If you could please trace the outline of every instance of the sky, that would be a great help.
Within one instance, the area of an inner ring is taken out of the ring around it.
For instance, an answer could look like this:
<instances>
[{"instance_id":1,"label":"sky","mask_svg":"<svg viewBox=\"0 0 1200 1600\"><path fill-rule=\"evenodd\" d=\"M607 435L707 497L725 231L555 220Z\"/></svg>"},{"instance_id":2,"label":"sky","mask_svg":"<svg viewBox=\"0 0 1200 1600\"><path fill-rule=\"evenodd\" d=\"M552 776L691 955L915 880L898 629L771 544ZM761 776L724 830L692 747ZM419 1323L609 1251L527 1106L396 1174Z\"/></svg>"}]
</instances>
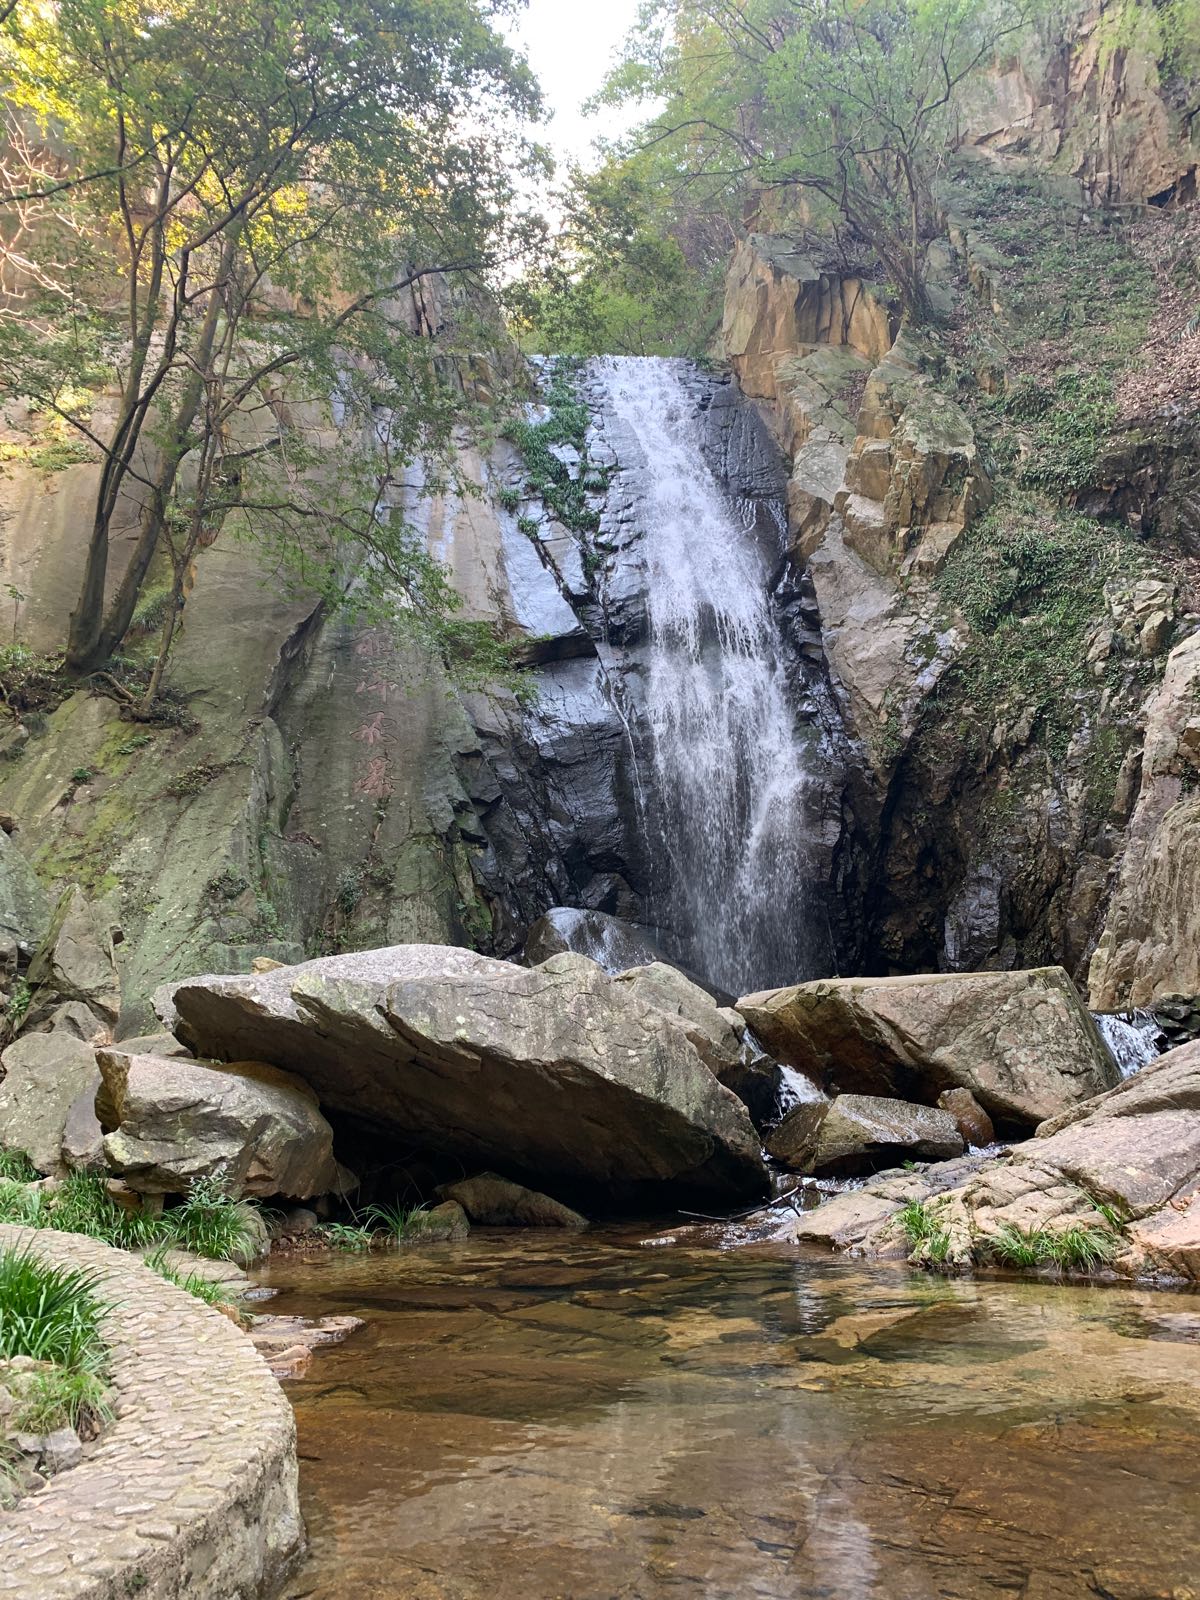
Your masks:
<instances>
[{"instance_id":1,"label":"sky","mask_svg":"<svg viewBox=\"0 0 1200 1600\"><path fill-rule=\"evenodd\" d=\"M509 30L512 41L523 48L541 85L554 118L538 136L553 149L560 163L567 159L587 161L592 140L600 133L610 137L641 117L610 111L590 119L582 116L579 106L598 89L625 35L636 18L640 0L531 0Z\"/></svg>"}]
</instances>

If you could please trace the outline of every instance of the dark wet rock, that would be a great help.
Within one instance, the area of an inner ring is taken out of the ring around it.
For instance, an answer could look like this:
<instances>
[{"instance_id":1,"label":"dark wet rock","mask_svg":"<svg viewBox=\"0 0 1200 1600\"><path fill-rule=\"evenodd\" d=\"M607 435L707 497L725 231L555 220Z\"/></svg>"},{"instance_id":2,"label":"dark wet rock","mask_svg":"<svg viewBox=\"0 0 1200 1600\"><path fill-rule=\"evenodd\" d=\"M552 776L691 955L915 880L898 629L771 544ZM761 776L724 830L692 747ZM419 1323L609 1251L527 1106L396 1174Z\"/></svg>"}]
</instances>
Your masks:
<instances>
[{"instance_id":1,"label":"dark wet rock","mask_svg":"<svg viewBox=\"0 0 1200 1600\"><path fill-rule=\"evenodd\" d=\"M563 906L550 909L530 927L526 935L524 960L533 967L560 953L573 952L586 955L612 975L639 965L665 960L665 955L649 929L603 912Z\"/></svg>"},{"instance_id":2,"label":"dark wet rock","mask_svg":"<svg viewBox=\"0 0 1200 1600\"><path fill-rule=\"evenodd\" d=\"M447 946L407 945L309 962L294 968L246 977L208 977L187 981L174 990L181 1037L204 1055L267 1059L306 1078L326 1109L472 1165L498 1166L533 1178L621 1188L664 1185L713 1195L752 1196L766 1187L757 1138L742 1104L716 1081L679 1028L581 956L562 955L530 970Z\"/></svg>"},{"instance_id":3,"label":"dark wet rock","mask_svg":"<svg viewBox=\"0 0 1200 1600\"><path fill-rule=\"evenodd\" d=\"M64 1133L75 1101L93 1096L99 1080L93 1047L65 1031L26 1034L7 1048L0 1060L4 1075L0 1087L0 1149L24 1152L41 1173L60 1174L64 1169L63 1149Z\"/></svg>"},{"instance_id":4,"label":"dark wet rock","mask_svg":"<svg viewBox=\"0 0 1200 1600\"><path fill-rule=\"evenodd\" d=\"M749 996L738 1002L738 1010L773 1056L804 1071L831 1090L932 1101L947 1088L966 1087L997 1122L1030 1127L1115 1085L1117 1070L1064 970L1053 967L1017 972L926 974L911 977L831 979Z\"/></svg>"},{"instance_id":5,"label":"dark wet rock","mask_svg":"<svg viewBox=\"0 0 1200 1600\"><path fill-rule=\"evenodd\" d=\"M803 1104L788 1114L767 1141L768 1154L792 1170L816 1176L859 1175L895 1165L902 1160L943 1161L963 1153L963 1140L952 1117L942 1110L878 1097L841 1094L828 1103Z\"/></svg>"},{"instance_id":6,"label":"dark wet rock","mask_svg":"<svg viewBox=\"0 0 1200 1600\"><path fill-rule=\"evenodd\" d=\"M218 1070L195 1062L127 1054L114 1048L97 1052L103 1083L96 1106L105 1129L104 1150L107 1166L139 1193L182 1193L199 1177L220 1175L236 1195L308 1198L329 1192L338 1184L331 1132L308 1085L273 1066L246 1060Z\"/></svg>"},{"instance_id":7,"label":"dark wet rock","mask_svg":"<svg viewBox=\"0 0 1200 1600\"><path fill-rule=\"evenodd\" d=\"M995 1138L995 1131L991 1120L969 1089L960 1087L943 1091L938 1097L938 1106L952 1117L963 1140L968 1144L980 1148L992 1144Z\"/></svg>"},{"instance_id":8,"label":"dark wet rock","mask_svg":"<svg viewBox=\"0 0 1200 1600\"><path fill-rule=\"evenodd\" d=\"M576 1230L588 1227L588 1219L550 1196L525 1187L492 1173L485 1173L441 1187L438 1192L446 1200L458 1203L472 1222L485 1225L562 1228Z\"/></svg>"}]
</instances>

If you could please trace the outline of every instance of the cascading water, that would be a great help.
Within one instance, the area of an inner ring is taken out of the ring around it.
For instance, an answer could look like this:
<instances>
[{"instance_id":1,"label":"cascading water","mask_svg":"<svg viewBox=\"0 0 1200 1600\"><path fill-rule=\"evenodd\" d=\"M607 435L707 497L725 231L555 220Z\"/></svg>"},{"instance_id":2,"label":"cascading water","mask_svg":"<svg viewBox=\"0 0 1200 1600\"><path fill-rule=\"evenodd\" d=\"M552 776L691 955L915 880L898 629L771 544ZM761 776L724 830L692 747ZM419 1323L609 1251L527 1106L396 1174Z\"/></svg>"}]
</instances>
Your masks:
<instances>
[{"instance_id":1,"label":"cascading water","mask_svg":"<svg viewBox=\"0 0 1200 1600\"><path fill-rule=\"evenodd\" d=\"M1152 1012L1136 1009L1126 1014L1106 1013L1094 1013L1094 1019L1102 1038L1123 1078L1131 1077L1159 1056L1166 1047L1167 1041Z\"/></svg>"},{"instance_id":2,"label":"cascading water","mask_svg":"<svg viewBox=\"0 0 1200 1600\"><path fill-rule=\"evenodd\" d=\"M779 632L767 593L770 570L782 546L782 518L775 512L776 549L766 550L755 526L760 501L739 500L723 488L704 454L688 363L663 359L607 358L595 367L606 415L616 420L620 474L635 507L644 577L648 634L636 720L647 770L641 819L654 857L669 877L666 894L679 953L711 981L733 992L803 979L812 960L803 887L805 797L809 779Z\"/></svg>"}]
</instances>

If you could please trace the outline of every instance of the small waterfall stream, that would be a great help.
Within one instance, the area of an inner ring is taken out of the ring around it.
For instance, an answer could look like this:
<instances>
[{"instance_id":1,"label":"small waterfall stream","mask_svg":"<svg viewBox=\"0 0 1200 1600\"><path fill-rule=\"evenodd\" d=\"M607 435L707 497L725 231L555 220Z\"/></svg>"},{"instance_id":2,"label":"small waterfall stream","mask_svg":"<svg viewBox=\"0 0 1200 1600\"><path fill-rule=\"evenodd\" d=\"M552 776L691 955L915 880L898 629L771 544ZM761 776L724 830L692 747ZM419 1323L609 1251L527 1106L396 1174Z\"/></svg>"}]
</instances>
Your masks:
<instances>
[{"instance_id":1,"label":"small waterfall stream","mask_svg":"<svg viewBox=\"0 0 1200 1600\"><path fill-rule=\"evenodd\" d=\"M671 876L665 895L677 917L686 959L712 981L733 992L802 979L811 958L803 901L804 802L809 780L779 633L768 593L769 574L782 546L782 523L777 514L778 548L766 551L756 525L761 503L737 498L723 487L705 455L687 363L664 359L606 358L595 367L605 407L620 427L620 469L640 526L647 625L640 718L651 782L642 820L652 852Z\"/></svg>"},{"instance_id":2,"label":"small waterfall stream","mask_svg":"<svg viewBox=\"0 0 1200 1600\"><path fill-rule=\"evenodd\" d=\"M1099 1032L1123 1079L1131 1077L1162 1054L1167 1042L1153 1013L1143 1010L1135 1010L1126 1014L1100 1013L1093 1014Z\"/></svg>"}]
</instances>

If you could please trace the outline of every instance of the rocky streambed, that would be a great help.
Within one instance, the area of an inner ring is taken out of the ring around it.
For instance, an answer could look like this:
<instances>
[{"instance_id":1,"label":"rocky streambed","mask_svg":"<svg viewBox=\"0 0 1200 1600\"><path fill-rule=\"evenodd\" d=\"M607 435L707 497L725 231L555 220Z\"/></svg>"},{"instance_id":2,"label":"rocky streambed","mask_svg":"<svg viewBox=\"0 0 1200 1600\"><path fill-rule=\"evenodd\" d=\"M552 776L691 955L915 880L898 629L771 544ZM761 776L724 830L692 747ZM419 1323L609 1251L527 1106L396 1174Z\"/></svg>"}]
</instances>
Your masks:
<instances>
[{"instance_id":1,"label":"rocky streambed","mask_svg":"<svg viewBox=\"0 0 1200 1600\"><path fill-rule=\"evenodd\" d=\"M873 1268L794 1245L731 1251L645 1246L641 1230L576 1235L476 1233L464 1243L360 1259L280 1260L267 1271L280 1311L363 1316L368 1325L341 1347L318 1351L305 1379L287 1387L296 1410L309 1558L287 1591L288 1600L518 1600L757 1596L767 1600L927 1600L936 1595L1135 1600L1191 1594L1200 1542L1200 1469L1193 1443L1200 1414L1200 1313L1192 1299L1119 1289L937 1278L897 1265Z\"/></svg>"}]
</instances>

